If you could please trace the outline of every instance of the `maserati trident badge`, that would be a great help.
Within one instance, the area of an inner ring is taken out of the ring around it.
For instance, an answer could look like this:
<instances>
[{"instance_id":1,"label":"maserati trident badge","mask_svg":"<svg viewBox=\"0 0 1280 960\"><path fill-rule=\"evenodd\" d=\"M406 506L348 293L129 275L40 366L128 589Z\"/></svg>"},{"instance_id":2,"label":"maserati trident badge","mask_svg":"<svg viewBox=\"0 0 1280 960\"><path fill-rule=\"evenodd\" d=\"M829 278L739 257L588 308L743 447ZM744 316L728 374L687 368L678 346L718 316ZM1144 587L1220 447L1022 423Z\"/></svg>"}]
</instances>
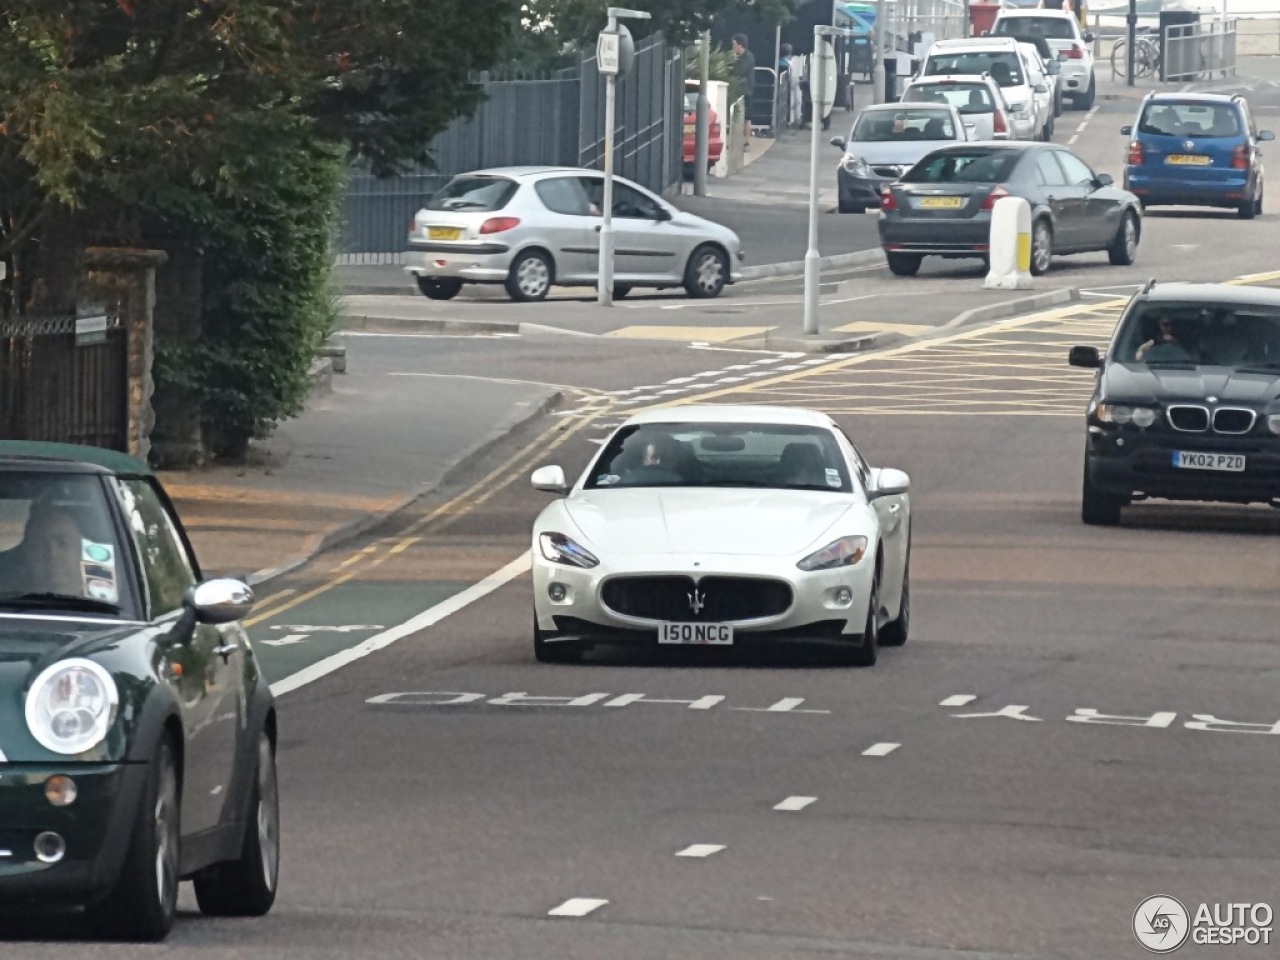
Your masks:
<instances>
[{"instance_id":1,"label":"maserati trident badge","mask_svg":"<svg viewBox=\"0 0 1280 960\"><path fill-rule=\"evenodd\" d=\"M687 595L689 602L691 612L697 617L705 606L705 595L695 587L694 591Z\"/></svg>"}]
</instances>

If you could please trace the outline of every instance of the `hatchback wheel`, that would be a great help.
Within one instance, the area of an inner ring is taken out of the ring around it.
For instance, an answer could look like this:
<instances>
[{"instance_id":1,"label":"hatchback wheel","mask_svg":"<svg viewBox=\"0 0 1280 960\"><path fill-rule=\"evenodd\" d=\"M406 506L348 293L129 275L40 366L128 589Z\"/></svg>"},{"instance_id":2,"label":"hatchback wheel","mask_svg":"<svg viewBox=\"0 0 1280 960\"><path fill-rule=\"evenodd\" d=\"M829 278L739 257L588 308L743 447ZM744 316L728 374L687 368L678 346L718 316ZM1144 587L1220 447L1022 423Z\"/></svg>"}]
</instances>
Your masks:
<instances>
[{"instance_id":1,"label":"hatchback wheel","mask_svg":"<svg viewBox=\"0 0 1280 960\"><path fill-rule=\"evenodd\" d=\"M1247 200L1238 207L1238 214L1241 219L1253 219L1261 213L1262 201L1262 186L1260 182L1255 195Z\"/></svg>"},{"instance_id":2,"label":"hatchback wheel","mask_svg":"<svg viewBox=\"0 0 1280 960\"><path fill-rule=\"evenodd\" d=\"M729 264L727 256L718 248L709 245L705 245L696 249L689 259L685 272L684 285L689 296L695 298L713 298L719 296L728 280L729 272Z\"/></svg>"},{"instance_id":3,"label":"hatchback wheel","mask_svg":"<svg viewBox=\"0 0 1280 960\"><path fill-rule=\"evenodd\" d=\"M1108 251L1110 264L1127 266L1133 264L1135 260L1139 239L1139 230L1137 218L1133 213L1128 211L1123 215L1121 224L1113 241Z\"/></svg>"},{"instance_id":4,"label":"hatchback wheel","mask_svg":"<svg viewBox=\"0 0 1280 960\"><path fill-rule=\"evenodd\" d=\"M918 272L923 260L922 255L895 253L887 253L886 258L889 269L895 276L915 276Z\"/></svg>"},{"instance_id":5,"label":"hatchback wheel","mask_svg":"<svg viewBox=\"0 0 1280 960\"><path fill-rule=\"evenodd\" d=\"M553 282L554 272L552 264L548 255L538 250L530 250L520 254L512 264L505 286L509 295L513 300L527 302L545 299Z\"/></svg>"},{"instance_id":6,"label":"hatchback wheel","mask_svg":"<svg viewBox=\"0 0 1280 960\"><path fill-rule=\"evenodd\" d=\"M455 297L462 289L463 283L459 278L446 278L428 277L417 275L416 280L421 293L428 298L434 300L449 300Z\"/></svg>"},{"instance_id":7,"label":"hatchback wheel","mask_svg":"<svg viewBox=\"0 0 1280 960\"><path fill-rule=\"evenodd\" d=\"M1033 276L1039 276L1045 274L1049 269L1052 257L1052 229L1048 221L1042 219L1036 221L1033 227L1030 271Z\"/></svg>"}]
</instances>

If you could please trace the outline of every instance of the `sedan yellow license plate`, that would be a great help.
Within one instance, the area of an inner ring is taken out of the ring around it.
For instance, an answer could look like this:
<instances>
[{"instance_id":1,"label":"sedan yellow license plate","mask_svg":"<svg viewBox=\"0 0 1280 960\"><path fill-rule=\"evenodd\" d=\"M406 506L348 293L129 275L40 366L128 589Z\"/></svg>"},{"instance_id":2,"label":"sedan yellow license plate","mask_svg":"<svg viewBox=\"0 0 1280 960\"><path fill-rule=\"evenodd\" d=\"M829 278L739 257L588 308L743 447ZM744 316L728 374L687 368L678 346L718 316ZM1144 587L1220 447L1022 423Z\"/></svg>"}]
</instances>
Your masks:
<instances>
[{"instance_id":1,"label":"sedan yellow license plate","mask_svg":"<svg viewBox=\"0 0 1280 960\"><path fill-rule=\"evenodd\" d=\"M1212 162L1212 158L1208 156L1198 155L1170 155L1166 158L1166 162L1171 165L1182 165L1201 166L1210 165Z\"/></svg>"},{"instance_id":2,"label":"sedan yellow license plate","mask_svg":"<svg viewBox=\"0 0 1280 960\"><path fill-rule=\"evenodd\" d=\"M920 203L921 208L928 209L956 209L961 208L964 204L964 197L927 197L922 199Z\"/></svg>"},{"instance_id":3,"label":"sedan yellow license plate","mask_svg":"<svg viewBox=\"0 0 1280 960\"><path fill-rule=\"evenodd\" d=\"M461 228L442 227L428 227L428 237L432 240L457 240L461 238Z\"/></svg>"}]
</instances>

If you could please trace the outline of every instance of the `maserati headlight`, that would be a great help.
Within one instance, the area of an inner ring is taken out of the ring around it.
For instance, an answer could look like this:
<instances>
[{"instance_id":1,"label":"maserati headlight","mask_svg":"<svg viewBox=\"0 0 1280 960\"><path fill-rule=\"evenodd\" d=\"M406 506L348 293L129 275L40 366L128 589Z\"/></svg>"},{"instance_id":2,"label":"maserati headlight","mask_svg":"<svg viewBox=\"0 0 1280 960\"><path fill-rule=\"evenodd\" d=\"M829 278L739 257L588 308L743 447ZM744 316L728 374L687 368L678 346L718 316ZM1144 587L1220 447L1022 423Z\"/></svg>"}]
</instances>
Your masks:
<instances>
[{"instance_id":1,"label":"maserati headlight","mask_svg":"<svg viewBox=\"0 0 1280 960\"><path fill-rule=\"evenodd\" d=\"M1154 424L1156 419L1156 412L1153 408L1115 404L1103 403L1096 406L1095 415L1100 422L1124 425L1131 423L1141 428L1147 428Z\"/></svg>"},{"instance_id":2,"label":"maserati headlight","mask_svg":"<svg viewBox=\"0 0 1280 960\"><path fill-rule=\"evenodd\" d=\"M870 172L868 166L862 158L847 154L841 160L841 165L846 172L854 176L860 177L864 177L868 176Z\"/></svg>"},{"instance_id":3,"label":"maserati headlight","mask_svg":"<svg viewBox=\"0 0 1280 960\"><path fill-rule=\"evenodd\" d=\"M539 535L539 547L544 558L550 561L583 568L591 568L599 565L599 560L587 550L565 535L553 532Z\"/></svg>"},{"instance_id":4,"label":"maserati headlight","mask_svg":"<svg viewBox=\"0 0 1280 960\"><path fill-rule=\"evenodd\" d=\"M118 708L118 689L110 674L98 664L85 659L67 659L51 665L36 678L26 697L25 714L30 732L38 742L48 750L65 755L77 755L102 743L115 719Z\"/></svg>"},{"instance_id":5,"label":"maserati headlight","mask_svg":"<svg viewBox=\"0 0 1280 960\"><path fill-rule=\"evenodd\" d=\"M863 536L849 536L837 540L799 561L797 565L800 569L808 572L831 569L842 566L851 566L857 564L865 555L869 539Z\"/></svg>"}]
</instances>

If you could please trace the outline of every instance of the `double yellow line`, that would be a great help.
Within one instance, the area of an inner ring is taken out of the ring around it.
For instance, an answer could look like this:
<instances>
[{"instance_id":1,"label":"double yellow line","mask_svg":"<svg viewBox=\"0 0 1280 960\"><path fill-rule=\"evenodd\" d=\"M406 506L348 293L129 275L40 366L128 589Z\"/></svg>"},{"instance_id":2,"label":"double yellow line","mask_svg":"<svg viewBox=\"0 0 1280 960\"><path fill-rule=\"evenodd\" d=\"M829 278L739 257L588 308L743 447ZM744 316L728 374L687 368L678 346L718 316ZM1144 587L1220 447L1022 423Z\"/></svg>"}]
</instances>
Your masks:
<instances>
[{"instance_id":1,"label":"double yellow line","mask_svg":"<svg viewBox=\"0 0 1280 960\"><path fill-rule=\"evenodd\" d=\"M377 567L406 550L429 532L438 532L459 519L471 513L507 488L549 454L598 419L607 417L613 409L614 399L605 395L591 395L591 405L578 412L577 416L552 425L462 493L440 505L415 521L395 537L384 538L353 552L333 568L334 577L303 593L292 590L283 590L268 597L260 609L243 622L247 628L295 608Z\"/></svg>"}]
</instances>

